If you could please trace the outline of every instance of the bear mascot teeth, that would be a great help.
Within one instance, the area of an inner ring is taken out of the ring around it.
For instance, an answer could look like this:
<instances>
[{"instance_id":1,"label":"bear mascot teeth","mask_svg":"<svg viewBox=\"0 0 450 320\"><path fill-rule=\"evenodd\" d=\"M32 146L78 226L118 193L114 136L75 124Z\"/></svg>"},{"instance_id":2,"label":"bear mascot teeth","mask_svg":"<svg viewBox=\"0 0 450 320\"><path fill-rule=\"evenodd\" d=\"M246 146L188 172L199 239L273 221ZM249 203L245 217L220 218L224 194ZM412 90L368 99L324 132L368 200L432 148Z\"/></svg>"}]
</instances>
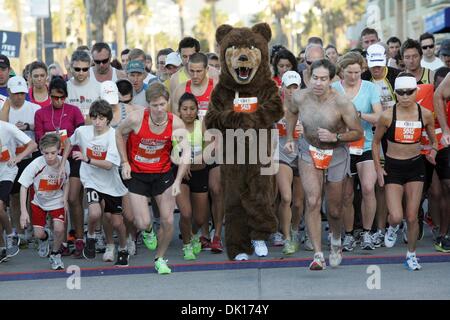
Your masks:
<instances>
[{"instance_id":1,"label":"bear mascot teeth","mask_svg":"<svg viewBox=\"0 0 450 320\"><path fill-rule=\"evenodd\" d=\"M224 155L227 159L220 168L225 220L225 241L228 258L232 260L243 254L246 258L253 253L255 245L267 240L272 233L276 232L277 220L275 213L275 174L262 174L264 168L270 167L265 158L273 156L271 130L276 122L283 117L282 103L277 86L272 79L269 65L268 44L271 38L271 30L268 24L260 23L250 28L235 28L229 25L221 25L216 32L216 39L220 49L221 72L218 83L212 93L208 111L204 120L207 129L217 129L222 133ZM232 155L228 154L230 142L233 146ZM244 163L237 161L243 155L245 159ZM265 150L265 155L261 157L261 150ZM257 159L252 158L257 150ZM245 132L244 139L238 138ZM230 131L236 135L229 135Z\"/></svg>"}]
</instances>

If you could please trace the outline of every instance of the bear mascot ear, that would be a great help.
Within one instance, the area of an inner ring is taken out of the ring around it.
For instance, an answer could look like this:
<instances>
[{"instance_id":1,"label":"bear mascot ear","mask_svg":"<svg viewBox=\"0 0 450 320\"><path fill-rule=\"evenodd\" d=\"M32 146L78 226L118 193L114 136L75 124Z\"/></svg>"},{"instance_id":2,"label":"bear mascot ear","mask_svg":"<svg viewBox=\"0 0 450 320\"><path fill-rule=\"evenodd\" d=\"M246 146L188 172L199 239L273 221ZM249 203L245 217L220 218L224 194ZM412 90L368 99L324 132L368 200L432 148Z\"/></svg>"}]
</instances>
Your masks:
<instances>
[{"instance_id":1,"label":"bear mascot ear","mask_svg":"<svg viewBox=\"0 0 450 320\"><path fill-rule=\"evenodd\" d=\"M268 42L270 42L272 34L270 26L266 23L260 23L253 26L252 29L253 32L261 34L266 40Z\"/></svg>"},{"instance_id":2,"label":"bear mascot ear","mask_svg":"<svg viewBox=\"0 0 450 320\"><path fill-rule=\"evenodd\" d=\"M233 27L227 24L222 24L224 25L219 26L217 30L216 31L216 40L219 45L223 39L233 28Z\"/></svg>"}]
</instances>

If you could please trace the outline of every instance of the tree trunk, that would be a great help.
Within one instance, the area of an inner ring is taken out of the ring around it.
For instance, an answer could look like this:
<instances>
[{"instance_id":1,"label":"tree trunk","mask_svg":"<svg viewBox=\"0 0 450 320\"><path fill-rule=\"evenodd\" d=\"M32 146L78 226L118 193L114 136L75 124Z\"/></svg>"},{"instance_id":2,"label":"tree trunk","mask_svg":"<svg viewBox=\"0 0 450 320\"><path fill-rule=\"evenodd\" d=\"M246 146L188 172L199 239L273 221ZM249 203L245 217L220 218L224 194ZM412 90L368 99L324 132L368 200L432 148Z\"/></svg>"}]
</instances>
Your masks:
<instances>
[{"instance_id":1,"label":"tree trunk","mask_svg":"<svg viewBox=\"0 0 450 320\"><path fill-rule=\"evenodd\" d=\"M181 38L184 38L185 33L184 22L184 0L180 0L178 1L179 11L179 16L180 28Z\"/></svg>"}]
</instances>

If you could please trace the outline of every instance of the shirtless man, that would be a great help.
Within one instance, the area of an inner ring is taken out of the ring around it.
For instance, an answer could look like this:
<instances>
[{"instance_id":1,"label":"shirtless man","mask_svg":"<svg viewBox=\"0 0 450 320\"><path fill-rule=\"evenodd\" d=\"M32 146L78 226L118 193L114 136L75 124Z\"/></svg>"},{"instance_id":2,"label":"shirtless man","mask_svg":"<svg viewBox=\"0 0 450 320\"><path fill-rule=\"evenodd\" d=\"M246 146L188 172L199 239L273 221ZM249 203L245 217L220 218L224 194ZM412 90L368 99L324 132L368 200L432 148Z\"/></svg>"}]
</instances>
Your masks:
<instances>
[{"instance_id":1,"label":"shirtless man","mask_svg":"<svg viewBox=\"0 0 450 320\"><path fill-rule=\"evenodd\" d=\"M336 72L335 66L327 59L315 61L311 66L311 79L310 88L298 91L290 98L285 99L287 126L287 136L291 138L297 121L299 118L305 134L298 139L299 151L299 170L305 192L306 206L305 215L308 228L315 252L314 259L310 265L310 270L322 270L326 267L321 245L321 216L320 211L321 199L325 172L326 176L325 188L328 206L328 219L332 233L330 255L329 260L332 267L338 266L342 260L342 247L341 240L343 185L344 180L350 169L350 157L347 143L361 139L364 134L356 111L351 101L340 95L330 87L331 81L334 77ZM285 146L288 152L294 152L294 141L290 138Z\"/></svg>"}]
</instances>

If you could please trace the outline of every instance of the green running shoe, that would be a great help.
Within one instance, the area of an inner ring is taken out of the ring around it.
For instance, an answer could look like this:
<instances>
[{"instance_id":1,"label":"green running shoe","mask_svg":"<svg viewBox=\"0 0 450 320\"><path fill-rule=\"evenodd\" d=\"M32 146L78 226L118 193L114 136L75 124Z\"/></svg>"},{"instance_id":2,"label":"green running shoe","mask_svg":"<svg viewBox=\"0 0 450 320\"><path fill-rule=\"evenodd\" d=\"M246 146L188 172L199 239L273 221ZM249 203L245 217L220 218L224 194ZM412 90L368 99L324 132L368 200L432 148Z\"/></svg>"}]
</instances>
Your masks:
<instances>
[{"instance_id":1,"label":"green running shoe","mask_svg":"<svg viewBox=\"0 0 450 320\"><path fill-rule=\"evenodd\" d=\"M157 237L153 229L149 232L147 231L143 231L143 241L146 247L150 250L155 250L157 247L158 242Z\"/></svg>"},{"instance_id":2,"label":"green running shoe","mask_svg":"<svg viewBox=\"0 0 450 320\"><path fill-rule=\"evenodd\" d=\"M189 244L183 245L184 260L196 260L196 256L192 245L190 242Z\"/></svg>"},{"instance_id":3,"label":"green running shoe","mask_svg":"<svg viewBox=\"0 0 450 320\"><path fill-rule=\"evenodd\" d=\"M159 275L160 274L169 274L171 273L171 269L169 268L167 264L167 260L165 260L161 257L155 261L155 268Z\"/></svg>"},{"instance_id":4,"label":"green running shoe","mask_svg":"<svg viewBox=\"0 0 450 320\"><path fill-rule=\"evenodd\" d=\"M286 240L284 244L283 253L283 254L288 255L294 254L296 251L295 245L293 241L291 240Z\"/></svg>"},{"instance_id":5,"label":"green running shoe","mask_svg":"<svg viewBox=\"0 0 450 320\"><path fill-rule=\"evenodd\" d=\"M201 252L202 248L202 246L200 241L200 237L198 235L194 235L192 238L191 243L193 249L193 253L196 255L197 255Z\"/></svg>"}]
</instances>

